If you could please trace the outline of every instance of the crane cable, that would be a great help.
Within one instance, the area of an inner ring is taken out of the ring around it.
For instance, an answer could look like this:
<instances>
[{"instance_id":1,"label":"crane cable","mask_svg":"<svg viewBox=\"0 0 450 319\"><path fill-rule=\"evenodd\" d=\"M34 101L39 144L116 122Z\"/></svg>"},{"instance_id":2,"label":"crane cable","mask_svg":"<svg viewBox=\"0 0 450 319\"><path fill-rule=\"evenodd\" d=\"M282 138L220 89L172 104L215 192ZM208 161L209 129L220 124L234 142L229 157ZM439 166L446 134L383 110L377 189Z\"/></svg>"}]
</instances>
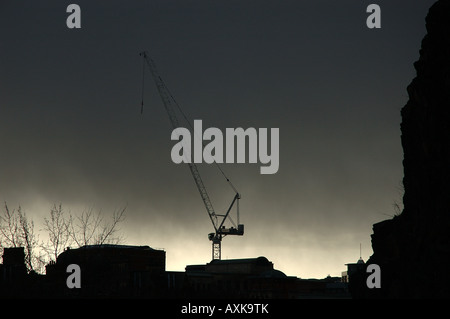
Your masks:
<instances>
[{"instance_id":1,"label":"crane cable","mask_svg":"<svg viewBox=\"0 0 450 319\"><path fill-rule=\"evenodd\" d=\"M191 123L188 119L186 115L181 108L175 99L170 91L166 85L166 88L171 98L174 102L180 112L183 116L183 117L186 121L193 132L194 132L194 129ZM214 161L214 163L221 173L235 193L239 194L239 193L233 184L227 176L223 170L218 163ZM201 139L202 141L202 145L205 146L203 143L203 139Z\"/></svg>"},{"instance_id":2,"label":"crane cable","mask_svg":"<svg viewBox=\"0 0 450 319\"><path fill-rule=\"evenodd\" d=\"M194 133L194 129L191 123L188 119L186 115L181 108L164 82L161 77L160 78L164 85L171 98L182 115L190 127ZM145 60L146 56L144 54L143 56L143 67L142 82L141 103L141 114L143 114L144 100L144 95L145 73ZM239 194L239 193L235 187L218 163L214 161L214 163L235 193ZM203 139L201 139L202 141L202 145L205 146L203 143Z\"/></svg>"},{"instance_id":3,"label":"crane cable","mask_svg":"<svg viewBox=\"0 0 450 319\"><path fill-rule=\"evenodd\" d=\"M142 84L141 101L141 115L143 114L144 102L144 91L145 75L145 55L143 58L143 67L142 80Z\"/></svg>"}]
</instances>

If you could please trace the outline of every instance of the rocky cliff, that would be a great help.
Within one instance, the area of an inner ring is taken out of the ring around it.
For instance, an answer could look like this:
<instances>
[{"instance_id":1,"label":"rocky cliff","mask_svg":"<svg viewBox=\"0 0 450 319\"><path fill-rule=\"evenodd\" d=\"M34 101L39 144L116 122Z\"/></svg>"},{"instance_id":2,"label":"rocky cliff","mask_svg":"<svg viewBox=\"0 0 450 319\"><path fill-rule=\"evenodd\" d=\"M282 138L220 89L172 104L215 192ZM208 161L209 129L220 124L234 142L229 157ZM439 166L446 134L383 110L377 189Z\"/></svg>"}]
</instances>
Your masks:
<instances>
[{"instance_id":1,"label":"rocky cliff","mask_svg":"<svg viewBox=\"0 0 450 319\"><path fill-rule=\"evenodd\" d=\"M403 199L404 209L400 215L373 225L372 246L374 253L366 264L377 263L381 269L381 289L367 289L365 297L396 298L450 298L450 292L450 73L450 1L439 0L430 9L426 18L427 35L423 38L419 60L414 64L417 74L407 89L409 97L407 104L402 108L401 141L404 153L404 195Z\"/></svg>"}]
</instances>

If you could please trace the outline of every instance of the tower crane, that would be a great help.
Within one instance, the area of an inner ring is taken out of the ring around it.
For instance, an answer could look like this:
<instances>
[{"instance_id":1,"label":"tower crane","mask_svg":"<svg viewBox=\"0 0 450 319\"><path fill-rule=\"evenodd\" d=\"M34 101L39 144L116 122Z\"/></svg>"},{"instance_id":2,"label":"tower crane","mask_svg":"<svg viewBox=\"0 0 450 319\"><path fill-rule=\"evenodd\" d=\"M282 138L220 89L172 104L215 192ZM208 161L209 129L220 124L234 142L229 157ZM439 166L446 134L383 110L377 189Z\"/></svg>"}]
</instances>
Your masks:
<instances>
[{"instance_id":1,"label":"tower crane","mask_svg":"<svg viewBox=\"0 0 450 319\"><path fill-rule=\"evenodd\" d=\"M216 164L218 168L226 179L235 192L234 197L227 211L223 214L217 214L214 209L207 191L197 167L197 165L193 162L189 160L188 165L209 217L214 228L214 232L208 234L209 240L212 241L212 259L221 259L221 243L224 236L231 235L238 235L242 236L244 233L244 225L239 223L239 204L240 194L226 176L221 168ZM181 112L186 120L188 120L168 89L158 72L155 63L145 50L139 54L143 57L143 68L145 73L145 62L150 69L151 73L164 106L167 113L173 129L180 127L178 119L175 112L174 105ZM235 203L237 208L237 226L231 218L230 213ZM229 227L224 226L227 218L233 226ZM143 111L143 98L141 104L141 114ZM143 74L143 84L144 82L144 73Z\"/></svg>"}]
</instances>

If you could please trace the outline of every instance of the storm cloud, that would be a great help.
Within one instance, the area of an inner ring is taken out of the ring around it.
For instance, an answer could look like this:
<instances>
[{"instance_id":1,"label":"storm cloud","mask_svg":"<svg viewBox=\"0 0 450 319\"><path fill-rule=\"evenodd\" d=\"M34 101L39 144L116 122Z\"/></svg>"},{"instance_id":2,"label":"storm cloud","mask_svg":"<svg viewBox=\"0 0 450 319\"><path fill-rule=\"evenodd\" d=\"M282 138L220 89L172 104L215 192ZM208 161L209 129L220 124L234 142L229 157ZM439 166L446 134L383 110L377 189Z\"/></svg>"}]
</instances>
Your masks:
<instances>
[{"instance_id":1,"label":"storm cloud","mask_svg":"<svg viewBox=\"0 0 450 319\"><path fill-rule=\"evenodd\" d=\"M68 1L1 1L0 7L0 200L16 208L19 204L37 224L56 202L75 213L89 207L109 211L127 205L127 218L121 230L128 244L142 244L167 249L167 270L183 270L187 264L210 262L211 248L207 236L212 227L187 165L175 165L171 159L171 126L148 70L144 94L144 113L140 114L142 86L142 62L138 52L148 50L170 90L192 119L202 119L204 127L233 128L240 127L279 128L279 171L272 175L260 175L259 164L223 164L222 168L241 194L240 214L247 233L242 237L224 239L222 257L234 258L265 256L288 275L323 278L328 274L339 275L347 263L359 259L359 243L363 248L363 260L371 255L370 237L372 224L395 214L392 203L402 201L398 189L403 176L400 136L400 109L407 101L406 87L415 75L413 65L418 58L420 43L425 33L425 16L433 1L377 1L382 11L381 29L367 29L366 22L368 1L152 1L76 1L81 9L82 29L67 29L66 22ZM226 210L234 195L221 174L212 165L202 164L199 168L216 210Z\"/></svg>"}]
</instances>

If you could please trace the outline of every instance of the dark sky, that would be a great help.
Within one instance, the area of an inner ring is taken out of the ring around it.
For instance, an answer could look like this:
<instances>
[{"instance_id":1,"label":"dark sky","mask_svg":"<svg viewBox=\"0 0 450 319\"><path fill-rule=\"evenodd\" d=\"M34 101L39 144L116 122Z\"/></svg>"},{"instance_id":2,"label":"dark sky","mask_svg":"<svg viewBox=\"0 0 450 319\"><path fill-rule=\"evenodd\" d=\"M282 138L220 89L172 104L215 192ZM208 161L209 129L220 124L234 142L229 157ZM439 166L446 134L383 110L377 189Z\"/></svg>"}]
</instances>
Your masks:
<instances>
[{"instance_id":1,"label":"dark sky","mask_svg":"<svg viewBox=\"0 0 450 319\"><path fill-rule=\"evenodd\" d=\"M240 213L246 232L245 236L224 238L222 250L223 259L265 256L288 275L322 278L329 274L339 276L347 263L358 260L360 242L364 261L372 254L370 239L372 224L394 215L393 202L401 202L399 189L403 175L400 135L400 110L408 100L406 88L415 75L413 64L418 58L421 41L425 33L425 17L433 1L378 1L334 0L310 1L197 1L175 0L121 1L22 1L0 0L0 200L12 207L20 206L34 221L37 228L54 203L60 203L75 215L89 207L107 212L127 205L127 218L122 227L126 244L146 245L167 250L167 270L183 270L186 265L210 262L211 248L207 236L212 227L187 165L175 165L171 160L170 124L153 82L147 76L144 114L140 115L142 64L139 51L148 50L170 90L191 118L202 119L204 127L280 128L280 169L275 175L260 175L259 164L223 164L223 168L241 194ZM214 166L198 165L215 207L219 212L227 207L234 195ZM366 8L371 2L381 6L381 29L368 29ZM75 2L81 7L81 29L68 29L66 7Z\"/></svg>"}]
</instances>

